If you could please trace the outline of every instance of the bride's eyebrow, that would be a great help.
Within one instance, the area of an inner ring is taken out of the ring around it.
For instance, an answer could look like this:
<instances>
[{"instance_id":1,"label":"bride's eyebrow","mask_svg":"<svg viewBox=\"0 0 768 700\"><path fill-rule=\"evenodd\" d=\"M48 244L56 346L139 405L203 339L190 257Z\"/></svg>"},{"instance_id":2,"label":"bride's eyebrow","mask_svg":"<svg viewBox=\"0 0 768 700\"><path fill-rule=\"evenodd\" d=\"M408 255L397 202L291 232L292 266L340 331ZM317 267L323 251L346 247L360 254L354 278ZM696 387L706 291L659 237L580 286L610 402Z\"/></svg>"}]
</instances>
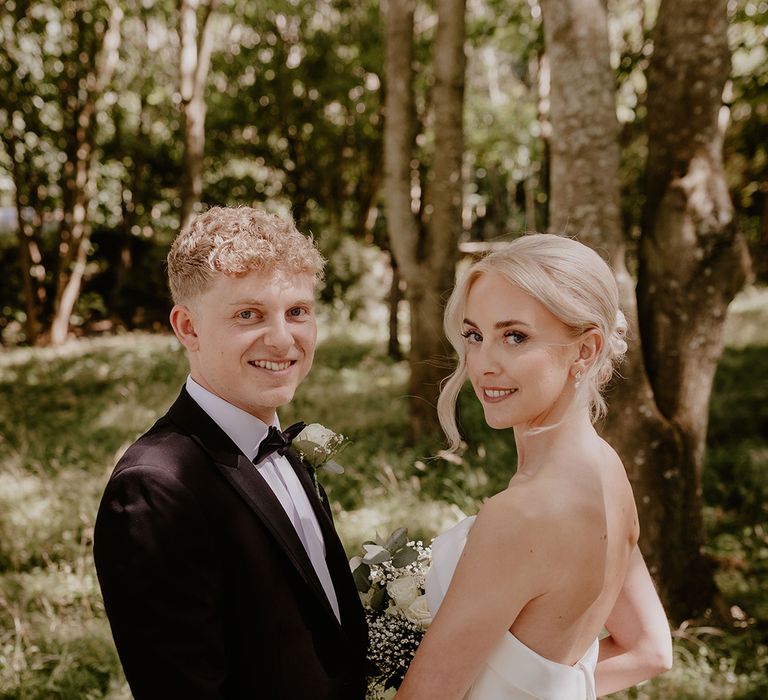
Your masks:
<instances>
[{"instance_id":1,"label":"bride's eyebrow","mask_svg":"<svg viewBox=\"0 0 768 700\"><path fill-rule=\"evenodd\" d=\"M530 328L530 324L519 320L511 319L509 320L500 321L494 324L494 329L503 329L508 328L514 326L524 326ZM467 318L463 318L463 324L475 327L479 327L476 323Z\"/></svg>"},{"instance_id":2,"label":"bride's eyebrow","mask_svg":"<svg viewBox=\"0 0 768 700\"><path fill-rule=\"evenodd\" d=\"M530 328L530 324L519 320L512 319L498 322L494 324L494 329L501 329L508 328L514 326L522 326Z\"/></svg>"}]
</instances>

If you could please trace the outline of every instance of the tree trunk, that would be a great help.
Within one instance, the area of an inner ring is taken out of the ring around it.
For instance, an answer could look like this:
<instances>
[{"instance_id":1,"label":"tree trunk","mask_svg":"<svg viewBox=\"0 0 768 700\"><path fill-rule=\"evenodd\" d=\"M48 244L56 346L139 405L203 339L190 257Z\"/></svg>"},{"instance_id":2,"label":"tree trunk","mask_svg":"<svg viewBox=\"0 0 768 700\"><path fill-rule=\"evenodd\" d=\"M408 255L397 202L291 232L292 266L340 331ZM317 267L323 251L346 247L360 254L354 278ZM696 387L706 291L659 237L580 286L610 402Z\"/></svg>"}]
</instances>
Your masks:
<instances>
[{"instance_id":1,"label":"tree trunk","mask_svg":"<svg viewBox=\"0 0 768 700\"><path fill-rule=\"evenodd\" d=\"M90 189L92 141L92 109L84 109L77 117L76 137L68 147L69 157L64 170L64 213L61 230L59 271L54 302L54 313L51 327L50 342L53 346L61 345L67 337L71 317L78 298L85 270L85 262L90 244L90 227L87 217L87 211L90 199Z\"/></svg>"},{"instance_id":2,"label":"tree trunk","mask_svg":"<svg viewBox=\"0 0 768 700\"><path fill-rule=\"evenodd\" d=\"M422 234L418 220L414 214L411 193L412 170L411 165L413 143L416 129L413 84L413 41L415 0L389 0L386 12L385 67L384 73L387 77L385 87L384 164L384 190L386 205L387 225L392 254L407 285L407 296L411 309L411 347L409 355L411 370L411 387L418 362L414 340L418 338L419 328L414 332L414 305L420 277L419 245ZM410 412L413 418L415 397L411 388Z\"/></svg>"},{"instance_id":3,"label":"tree trunk","mask_svg":"<svg viewBox=\"0 0 768 700\"><path fill-rule=\"evenodd\" d=\"M674 428L682 449L679 462L665 470L664 490L675 509L666 534L662 560L663 583L679 614L698 614L711 604L714 589L709 566L700 553L704 541L701 482L711 390L717 364L722 353L722 333L727 307L744 282L749 265L745 242L734 226L733 209L723 171L722 132L719 124L723 90L730 71L726 0L703 3L690 0L662 1L654 32L654 52L648 71L648 158L646 174L646 198L639 258L638 303L645 364L658 408Z\"/></svg>"},{"instance_id":4,"label":"tree trunk","mask_svg":"<svg viewBox=\"0 0 768 700\"><path fill-rule=\"evenodd\" d=\"M630 345L626 363L621 370L624 380L616 383L609 395L610 410L603 433L620 454L633 483L643 532L641 545L670 616L678 620L703 612L714 600L715 588L711 567L701 551L703 535L700 493L689 487L693 474L678 478L691 469L692 445L659 406L646 370L643 354L651 344L644 334L641 340L634 283L626 267L619 201L619 132L614 103L614 77L610 66L606 10L602 0L545 0L542 4L547 49L551 66L551 94L550 231L576 236L602 253L614 269L620 292L622 306L630 328ZM675 268L667 272L671 281L679 274ZM667 257L678 265L678 255Z\"/></svg>"},{"instance_id":5,"label":"tree trunk","mask_svg":"<svg viewBox=\"0 0 768 700\"><path fill-rule=\"evenodd\" d=\"M19 266L22 282L26 317L25 330L27 342L31 345L35 345L38 340L40 327L39 318L39 296L36 278L32 271L34 265L40 265L41 259L34 260L34 253L39 250L33 226L25 220L22 189L24 183L17 151L18 142L14 134L3 138L11 161L15 193L15 203L18 226L17 231L19 251ZM35 188L33 183L30 189Z\"/></svg>"},{"instance_id":6,"label":"tree trunk","mask_svg":"<svg viewBox=\"0 0 768 700\"><path fill-rule=\"evenodd\" d=\"M387 20L385 70L387 77L385 104L385 187L388 227L392 249L406 284L411 315L410 382L410 436L413 440L437 436L439 428L435 407L440 383L448 372L447 352L442 333L442 315L445 298L453 284L461 225L463 132L462 125L464 73L465 0L439 0L437 4L438 23L434 48L435 84L433 91L435 142L434 164L428 183L428 223L423 229L413 213L411 194L411 165L413 140L415 131L413 85L413 0L391 0L388 5Z\"/></svg>"},{"instance_id":7,"label":"tree trunk","mask_svg":"<svg viewBox=\"0 0 768 700\"><path fill-rule=\"evenodd\" d=\"M221 0L211 0L206 7L199 34L197 12L200 0L181 0L179 11L180 62L184 149L180 220L180 231L186 227L202 194L202 173L205 142L205 122L207 109L204 94L213 46L213 25L211 19Z\"/></svg>"},{"instance_id":8,"label":"tree trunk","mask_svg":"<svg viewBox=\"0 0 768 700\"><path fill-rule=\"evenodd\" d=\"M112 314L131 326L133 325L133 315L126 313L126 290L133 275L133 242L135 237L133 231L138 222L137 202L141 202L146 192L145 178L149 172L143 147L134 147L130 152L125 150L123 139L123 120L119 111L115 115L115 141L119 159L130 158L131 166L127 182L121 182L121 221L118 229L120 237L120 253L114 286L109 304ZM140 96L137 132L139 141L143 142L149 139L150 124L147 109L147 98L142 88ZM146 35L148 28L144 17L144 30Z\"/></svg>"},{"instance_id":9,"label":"tree trunk","mask_svg":"<svg viewBox=\"0 0 768 700\"><path fill-rule=\"evenodd\" d=\"M392 276L388 298L389 314L388 356L394 360L398 361L402 359L402 352L399 340L399 323L398 316L399 304L402 298L402 293L400 287L400 279L399 269L395 257L390 253Z\"/></svg>"},{"instance_id":10,"label":"tree trunk","mask_svg":"<svg viewBox=\"0 0 768 700\"><path fill-rule=\"evenodd\" d=\"M68 144L67 161L64 165L63 180L63 219L60 231L60 257L50 341L53 346L62 344L66 339L72 314L81 290L90 244L91 227L88 220L88 211L91 194L91 162L94 145L95 130L93 120L97 101L110 80L116 66L121 36L120 31L123 13L115 4L112 9L110 20L104 35L98 57L94 56L87 64L87 73L62 91L63 113L70 113L69 102L72 93L77 94L75 86L86 85L85 100L78 105L73 114L72 137ZM78 10L77 22L80 32L85 32L84 10ZM78 56L78 64L83 62Z\"/></svg>"}]
</instances>

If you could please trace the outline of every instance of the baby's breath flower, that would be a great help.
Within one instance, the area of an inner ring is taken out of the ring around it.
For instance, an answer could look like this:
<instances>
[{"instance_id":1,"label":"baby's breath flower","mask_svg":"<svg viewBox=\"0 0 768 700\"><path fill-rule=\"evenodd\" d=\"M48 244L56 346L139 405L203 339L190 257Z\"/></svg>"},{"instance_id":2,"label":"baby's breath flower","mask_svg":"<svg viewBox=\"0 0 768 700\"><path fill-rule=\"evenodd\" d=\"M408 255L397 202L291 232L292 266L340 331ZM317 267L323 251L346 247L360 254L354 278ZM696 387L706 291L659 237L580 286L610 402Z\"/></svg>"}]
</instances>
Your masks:
<instances>
[{"instance_id":1,"label":"baby's breath flower","mask_svg":"<svg viewBox=\"0 0 768 700\"><path fill-rule=\"evenodd\" d=\"M427 627L431 621L424 596L425 579L431 564L431 548L419 540L405 540L405 530L397 530L387 542L367 543L364 547L365 556L355 558L352 566L361 595L369 628L369 646L367 656L369 667L368 689L367 700L380 700L387 689L399 687Z\"/></svg>"}]
</instances>

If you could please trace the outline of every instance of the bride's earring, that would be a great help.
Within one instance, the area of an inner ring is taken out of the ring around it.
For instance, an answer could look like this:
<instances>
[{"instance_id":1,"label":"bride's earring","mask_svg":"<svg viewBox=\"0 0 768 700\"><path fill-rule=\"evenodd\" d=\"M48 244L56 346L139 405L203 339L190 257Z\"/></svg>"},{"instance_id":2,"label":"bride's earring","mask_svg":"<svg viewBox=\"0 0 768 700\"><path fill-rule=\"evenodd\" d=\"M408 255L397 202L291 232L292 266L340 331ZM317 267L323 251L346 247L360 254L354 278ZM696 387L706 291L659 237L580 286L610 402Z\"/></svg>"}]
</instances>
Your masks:
<instances>
[{"instance_id":1,"label":"bride's earring","mask_svg":"<svg viewBox=\"0 0 768 700\"><path fill-rule=\"evenodd\" d=\"M581 383L582 377L582 373L579 369L579 371L577 371L575 375L574 388L578 389Z\"/></svg>"}]
</instances>

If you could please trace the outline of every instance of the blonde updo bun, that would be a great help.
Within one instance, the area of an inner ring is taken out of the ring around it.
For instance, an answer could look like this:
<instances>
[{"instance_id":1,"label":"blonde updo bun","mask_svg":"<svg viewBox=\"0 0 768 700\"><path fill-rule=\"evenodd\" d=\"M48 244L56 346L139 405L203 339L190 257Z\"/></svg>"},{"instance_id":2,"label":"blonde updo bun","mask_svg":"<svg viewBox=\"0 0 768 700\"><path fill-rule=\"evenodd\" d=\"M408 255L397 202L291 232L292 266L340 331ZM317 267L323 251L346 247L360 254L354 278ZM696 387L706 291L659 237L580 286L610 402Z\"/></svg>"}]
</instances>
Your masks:
<instances>
[{"instance_id":1,"label":"blonde updo bun","mask_svg":"<svg viewBox=\"0 0 768 700\"><path fill-rule=\"evenodd\" d=\"M588 405L592 419L596 420L605 413L606 407L601 391L613 376L616 367L627 351L627 322L619 306L619 294L613 273L608 265L594 250L575 240L552 234L535 234L522 236L474 263L458 281L447 304L444 319L444 330L458 357L457 368L444 384L438 403L439 419L452 449L457 449L461 440L456 421L455 408L458 395L467 378L465 348L461 332L467 295L473 282L484 273L495 272L507 278L509 282L539 301L555 316L572 330L575 337L589 330L596 330L603 340L599 353L582 378L574 401L584 401Z\"/></svg>"},{"instance_id":2,"label":"blonde updo bun","mask_svg":"<svg viewBox=\"0 0 768 700\"><path fill-rule=\"evenodd\" d=\"M615 358L620 359L624 356L628 348L626 340L626 336L628 327L626 319L621 309L617 310L616 320L613 331L608 339Z\"/></svg>"}]
</instances>

